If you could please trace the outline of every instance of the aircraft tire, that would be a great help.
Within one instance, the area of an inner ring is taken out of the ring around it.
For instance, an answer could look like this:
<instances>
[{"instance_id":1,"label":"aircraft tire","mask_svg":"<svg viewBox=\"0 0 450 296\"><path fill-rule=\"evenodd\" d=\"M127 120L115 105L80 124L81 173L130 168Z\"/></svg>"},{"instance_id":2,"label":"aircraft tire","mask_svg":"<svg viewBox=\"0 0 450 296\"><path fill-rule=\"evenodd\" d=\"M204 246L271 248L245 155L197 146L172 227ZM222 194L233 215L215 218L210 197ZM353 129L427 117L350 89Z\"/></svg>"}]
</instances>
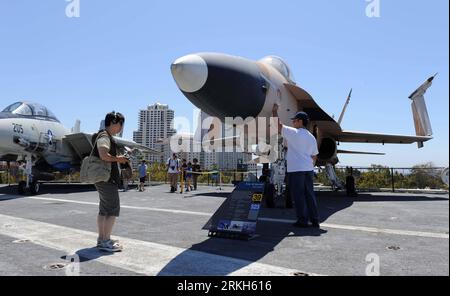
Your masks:
<instances>
[{"instance_id":1,"label":"aircraft tire","mask_svg":"<svg viewBox=\"0 0 450 296\"><path fill-rule=\"evenodd\" d=\"M33 181L30 186L30 190L29 188L31 194L34 195L35 195L39 194L40 190L40 183L36 181Z\"/></svg>"}]
</instances>

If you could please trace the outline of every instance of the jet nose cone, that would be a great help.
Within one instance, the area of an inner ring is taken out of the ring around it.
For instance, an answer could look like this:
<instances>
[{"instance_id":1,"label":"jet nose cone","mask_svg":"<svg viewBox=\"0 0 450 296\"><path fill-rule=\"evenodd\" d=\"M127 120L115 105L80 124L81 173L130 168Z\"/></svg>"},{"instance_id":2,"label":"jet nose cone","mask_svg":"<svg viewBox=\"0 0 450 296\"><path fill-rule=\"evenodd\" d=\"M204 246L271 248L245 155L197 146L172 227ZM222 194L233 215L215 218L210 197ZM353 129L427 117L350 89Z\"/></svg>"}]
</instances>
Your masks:
<instances>
[{"instance_id":1,"label":"jet nose cone","mask_svg":"<svg viewBox=\"0 0 450 296\"><path fill-rule=\"evenodd\" d=\"M193 93L199 91L205 85L208 78L208 66L204 59L197 55L190 55L177 59L171 66L171 71L174 78L179 88L184 92L189 93Z\"/></svg>"}]
</instances>

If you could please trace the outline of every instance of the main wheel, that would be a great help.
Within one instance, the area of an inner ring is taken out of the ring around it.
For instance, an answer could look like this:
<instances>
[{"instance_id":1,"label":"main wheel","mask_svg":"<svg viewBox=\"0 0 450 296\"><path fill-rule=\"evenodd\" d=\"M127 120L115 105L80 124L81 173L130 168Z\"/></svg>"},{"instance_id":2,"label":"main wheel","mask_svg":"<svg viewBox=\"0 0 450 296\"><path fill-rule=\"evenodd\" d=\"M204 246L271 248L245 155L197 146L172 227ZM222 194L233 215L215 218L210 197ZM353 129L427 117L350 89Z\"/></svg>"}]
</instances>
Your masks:
<instances>
[{"instance_id":1,"label":"main wheel","mask_svg":"<svg viewBox=\"0 0 450 296\"><path fill-rule=\"evenodd\" d=\"M20 195L24 195L26 192L26 183L25 181L21 181L20 183L19 181L18 188L18 192Z\"/></svg>"},{"instance_id":2,"label":"main wheel","mask_svg":"<svg viewBox=\"0 0 450 296\"><path fill-rule=\"evenodd\" d=\"M35 181L33 181L30 185L30 192L32 195L36 195L39 194L40 189L40 185L39 182Z\"/></svg>"}]
</instances>

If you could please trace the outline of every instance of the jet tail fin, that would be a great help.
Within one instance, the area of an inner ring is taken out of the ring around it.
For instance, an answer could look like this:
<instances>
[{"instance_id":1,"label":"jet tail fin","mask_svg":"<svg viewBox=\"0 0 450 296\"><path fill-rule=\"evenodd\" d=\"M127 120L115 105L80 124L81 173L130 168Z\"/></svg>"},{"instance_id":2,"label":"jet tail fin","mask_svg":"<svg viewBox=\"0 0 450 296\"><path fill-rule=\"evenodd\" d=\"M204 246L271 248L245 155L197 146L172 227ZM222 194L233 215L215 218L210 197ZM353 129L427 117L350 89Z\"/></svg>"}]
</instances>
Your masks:
<instances>
[{"instance_id":1,"label":"jet tail fin","mask_svg":"<svg viewBox=\"0 0 450 296\"><path fill-rule=\"evenodd\" d=\"M81 132L81 127L80 129L81 124L80 120L76 120L75 124L71 131L72 131L73 134L76 134Z\"/></svg>"},{"instance_id":2,"label":"jet tail fin","mask_svg":"<svg viewBox=\"0 0 450 296\"><path fill-rule=\"evenodd\" d=\"M429 137L433 135L433 133L429 116L424 96L426 92L431 86L434 79L437 75L436 74L421 85L417 90L412 93L409 97L412 101L412 109L414 122L416 131L416 135L419 136ZM423 143L418 143L419 148L423 148L425 143L421 142Z\"/></svg>"},{"instance_id":3,"label":"jet tail fin","mask_svg":"<svg viewBox=\"0 0 450 296\"><path fill-rule=\"evenodd\" d=\"M338 123L340 125L341 125L345 114L348 106L349 105L353 90L354 89L351 89L346 101L346 102L339 118Z\"/></svg>"}]
</instances>

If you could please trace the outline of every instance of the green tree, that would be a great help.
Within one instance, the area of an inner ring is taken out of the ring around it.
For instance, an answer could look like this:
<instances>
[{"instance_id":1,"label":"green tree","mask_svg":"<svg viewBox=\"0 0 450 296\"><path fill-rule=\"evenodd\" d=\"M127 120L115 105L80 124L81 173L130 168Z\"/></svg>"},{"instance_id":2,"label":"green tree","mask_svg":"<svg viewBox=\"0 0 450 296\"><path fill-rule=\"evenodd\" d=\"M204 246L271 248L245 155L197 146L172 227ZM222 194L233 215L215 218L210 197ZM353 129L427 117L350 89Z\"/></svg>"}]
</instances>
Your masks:
<instances>
[{"instance_id":1,"label":"green tree","mask_svg":"<svg viewBox=\"0 0 450 296\"><path fill-rule=\"evenodd\" d=\"M154 163L150 165L148 169L148 173L151 181L158 182L165 182L167 179L167 169L166 165L159 163ZM138 171L135 172L137 178Z\"/></svg>"},{"instance_id":2,"label":"green tree","mask_svg":"<svg viewBox=\"0 0 450 296\"><path fill-rule=\"evenodd\" d=\"M441 173L442 173L440 169L435 169L433 163L427 163L423 164L417 165L412 168L411 173L408 177L410 186L420 189L430 188L433 189L449 189L443 182L441 178Z\"/></svg>"},{"instance_id":3,"label":"green tree","mask_svg":"<svg viewBox=\"0 0 450 296\"><path fill-rule=\"evenodd\" d=\"M379 165L371 165L370 169L366 171L361 172L360 176L356 180L356 186L359 188L372 189L387 188L391 187L391 176L390 169L387 167Z\"/></svg>"}]
</instances>

